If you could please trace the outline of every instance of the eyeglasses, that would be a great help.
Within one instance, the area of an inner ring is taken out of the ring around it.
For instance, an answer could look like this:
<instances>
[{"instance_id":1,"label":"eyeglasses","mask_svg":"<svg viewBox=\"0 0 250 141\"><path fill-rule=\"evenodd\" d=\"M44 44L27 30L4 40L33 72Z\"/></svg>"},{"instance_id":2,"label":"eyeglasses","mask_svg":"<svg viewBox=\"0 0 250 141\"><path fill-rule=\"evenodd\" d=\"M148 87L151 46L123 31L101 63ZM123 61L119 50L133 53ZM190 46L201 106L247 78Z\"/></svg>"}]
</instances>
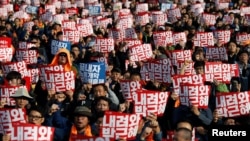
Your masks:
<instances>
[{"instance_id":1,"label":"eyeglasses","mask_svg":"<svg viewBox=\"0 0 250 141\"><path fill-rule=\"evenodd\" d=\"M63 54L59 54L59 56L66 57L67 57L67 54L61 53Z\"/></svg>"},{"instance_id":2,"label":"eyeglasses","mask_svg":"<svg viewBox=\"0 0 250 141\"><path fill-rule=\"evenodd\" d=\"M36 120L38 120L44 117L38 116L29 115L28 118Z\"/></svg>"}]
</instances>

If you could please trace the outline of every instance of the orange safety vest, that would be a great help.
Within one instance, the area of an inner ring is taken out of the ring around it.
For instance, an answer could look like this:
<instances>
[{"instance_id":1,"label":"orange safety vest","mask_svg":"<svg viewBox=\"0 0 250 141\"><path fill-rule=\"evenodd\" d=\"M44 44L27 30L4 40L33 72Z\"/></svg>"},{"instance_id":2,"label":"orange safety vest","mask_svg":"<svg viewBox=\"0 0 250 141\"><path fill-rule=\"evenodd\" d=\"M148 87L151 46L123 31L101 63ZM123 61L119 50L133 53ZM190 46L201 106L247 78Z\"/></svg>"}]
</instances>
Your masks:
<instances>
[{"instance_id":1,"label":"orange safety vest","mask_svg":"<svg viewBox=\"0 0 250 141\"><path fill-rule=\"evenodd\" d=\"M85 127L84 135L82 136L87 137L93 137L91 130L91 126L89 125L86 126L88 127ZM73 136L77 136L78 132L77 134L77 130L74 124L71 128L71 131L69 141L73 141L73 137L72 139Z\"/></svg>"}]
</instances>

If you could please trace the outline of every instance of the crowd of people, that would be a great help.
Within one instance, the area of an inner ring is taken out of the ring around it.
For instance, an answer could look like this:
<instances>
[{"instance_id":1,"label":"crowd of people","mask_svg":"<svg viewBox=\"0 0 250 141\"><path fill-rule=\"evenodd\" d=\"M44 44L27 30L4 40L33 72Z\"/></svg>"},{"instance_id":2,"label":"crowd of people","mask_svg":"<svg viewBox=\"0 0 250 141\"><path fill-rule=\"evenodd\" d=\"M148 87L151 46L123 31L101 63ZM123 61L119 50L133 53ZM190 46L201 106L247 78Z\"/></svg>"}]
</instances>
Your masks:
<instances>
[{"instance_id":1,"label":"crowd of people","mask_svg":"<svg viewBox=\"0 0 250 141\"><path fill-rule=\"evenodd\" d=\"M26 109L27 113L27 122L31 124L55 127L54 141L65 141L72 140L71 137L79 134L88 137L96 137L100 136L100 129L105 111L114 111L124 113L133 113L133 101L129 101L124 98L120 84L120 80L141 81L144 89L155 91L169 91L169 96L163 116L158 116L153 113L141 119L135 140L138 141L163 141L161 140L188 141L194 140L203 141L208 141L208 130L213 125L249 125L249 115L236 117L220 117L216 108L215 96L217 92L242 92L249 91L250 87L250 82L249 45L248 40L237 42L237 34L248 34L250 30L249 22L246 16L240 13L241 8L249 5L248 1L240 0L228 0L228 7L222 8L217 8L220 1L206 0L188 0L185 5L183 1L178 0L161 2L157 0L154 3L143 0L138 1L134 0L125 1L105 0L93 1L101 4L102 12L109 13L104 16L114 20L105 27L93 25L93 34L84 37L80 37L79 42L72 43L70 50L63 48L59 49L56 54L51 54L51 44L52 40L64 41L64 35L61 23L50 21L43 21L41 16L45 9L45 4L52 4L53 2L49 0L40 3L39 8L36 14L28 14L30 19L12 18L13 14L21 9L23 5L28 5L26 1L9 1L13 7L13 11L9 11L7 15L1 16L0 29L0 38L5 37L11 38L13 50L19 49L19 42L30 42L33 46L29 49L38 51L37 63L28 65L26 67L36 68L40 65L62 65L65 70L73 70L75 78L75 87L73 90L61 91L57 91L47 88L44 82L40 79L34 84L30 84L22 75L18 70L13 70L5 74L1 69L1 84L6 86L28 86L19 88L11 97L15 100L16 105L12 106L6 105L5 101L1 100L0 108L19 108ZM178 74L173 75L184 75L186 67L191 63L194 63L193 67L196 74L205 74L205 63L214 60L206 58L206 47L193 45L196 32L212 32L220 30L230 30L230 40L222 45L215 36L215 47L221 48L225 47L227 51L225 55L229 56L227 60L221 60L223 63L238 64L240 73L239 77L232 77L230 84L226 84L217 80L210 82L204 82L212 88L209 100L209 106L205 108L200 108L194 105L190 106L182 105L179 98L179 94L174 91L171 83L165 83L154 80L144 80L141 74L141 69L147 60L132 62L129 56L129 48L126 48L126 43L121 40L115 40L115 49L107 53L95 51L95 38L110 38L110 33L111 29L115 29L117 22L114 17L114 3L121 2L123 9L129 9L135 19L137 14L135 9L139 3L148 3L148 12L155 11L161 11L161 7L162 3L169 3L172 7L180 9L181 15L176 22L171 23L167 21L162 25L157 25L150 21L144 25L140 25L133 22L133 28L136 33L135 39L139 40L144 44L151 44L153 53L151 59L166 59L171 58L171 51L178 50L192 50L192 60L186 60ZM84 63L96 62L95 57L103 57L107 58L106 83L94 84L83 82L80 75L79 64ZM163 31L184 32L186 36L186 42L180 42L175 45L158 46L154 41L153 33L157 31ZM204 4L203 13L212 14L216 15L216 23L213 25L208 25L199 19L202 14L198 15L193 12L191 6L198 3ZM78 18L85 19L91 16L81 14L85 7L76 7L78 10L78 14L70 15L69 20L76 22ZM9 134L2 134L0 138L4 141L8 141L12 139ZM28 31L23 24L31 21L35 24ZM56 8L56 14L66 13L67 10L63 8ZM169 131L174 131L173 139L168 139ZM14 53L11 62L18 62ZM225 21L226 16L230 16L231 22ZM76 3L76 0L71 0L72 5ZM237 14L229 11L235 11L239 10ZM127 140L120 138L119 140Z\"/></svg>"}]
</instances>

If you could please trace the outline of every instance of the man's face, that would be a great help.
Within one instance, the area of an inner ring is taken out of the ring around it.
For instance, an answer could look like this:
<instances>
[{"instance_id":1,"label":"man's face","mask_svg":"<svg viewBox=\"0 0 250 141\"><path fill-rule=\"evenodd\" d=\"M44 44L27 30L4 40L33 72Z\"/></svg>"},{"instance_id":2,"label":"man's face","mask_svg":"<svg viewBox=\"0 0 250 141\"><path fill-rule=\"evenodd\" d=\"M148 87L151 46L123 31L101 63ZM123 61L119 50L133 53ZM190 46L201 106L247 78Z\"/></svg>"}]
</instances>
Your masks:
<instances>
[{"instance_id":1,"label":"man's face","mask_svg":"<svg viewBox=\"0 0 250 141\"><path fill-rule=\"evenodd\" d=\"M102 100L101 100L97 103L96 108L96 109L99 113L101 111L105 111L109 110L109 105L108 101Z\"/></svg>"},{"instance_id":2,"label":"man's face","mask_svg":"<svg viewBox=\"0 0 250 141\"><path fill-rule=\"evenodd\" d=\"M61 53L57 56L59 56L58 60L58 64L61 65L65 65L67 63L68 59L67 58L67 54L65 53Z\"/></svg>"},{"instance_id":3,"label":"man's face","mask_svg":"<svg viewBox=\"0 0 250 141\"><path fill-rule=\"evenodd\" d=\"M94 89L94 95L95 97L106 96L107 92L105 90L103 86L96 86Z\"/></svg>"},{"instance_id":4,"label":"man's face","mask_svg":"<svg viewBox=\"0 0 250 141\"><path fill-rule=\"evenodd\" d=\"M247 63L249 59L249 57L247 53L243 53L239 56L239 60L242 62Z\"/></svg>"},{"instance_id":5,"label":"man's face","mask_svg":"<svg viewBox=\"0 0 250 141\"><path fill-rule=\"evenodd\" d=\"M120 79L121 75L121 73L117 72L112 72L111 77L112 75L112 80L117 81Z\"/></svg>"},{"instance_id":6,"label":"man's face","mask_svg":"<svg viewBox=\"0 0 250 141\"><path fill-rule=\"evenodd\" d=\"M35 47L40 47L40 41L36 39L32 39L31 42L31 43L35 44Z\"/></svg>"},{"instance_id":7,"label":"man's face","mask_svg":"<svg viewBox=\"0 0 250 141\"><path fill-rule=\"evenodd\" d=\"M25 107L29 102L27 98L23 97L17 97L19 98L15 98L16 106L19 108L25 108Z\"/></svg>"},{"instance_id":8,"label":"man's face","mask_svg":"<svg viewBox=\"0 0 250 141\"><path fill-rule=\"evenodd\" d=\"M79 115L80 116L75 116L74 121L75 125L78 130L81 129L85 128L88 124L89 122L88 117L87 116L83 116Z\"/></svg>"},{"instance_id":9,"label":"man's face","mask_svg":"<svg viewBox=\"0 0 250 141\"><path fill-rule=\"evenodd\" d=\"M44 117L40 114L42 113L37 112L39 111L33 110L29 113L28 118L28 122L36 125L41 125L44 121Z\"/></svg>"}]
</instances>

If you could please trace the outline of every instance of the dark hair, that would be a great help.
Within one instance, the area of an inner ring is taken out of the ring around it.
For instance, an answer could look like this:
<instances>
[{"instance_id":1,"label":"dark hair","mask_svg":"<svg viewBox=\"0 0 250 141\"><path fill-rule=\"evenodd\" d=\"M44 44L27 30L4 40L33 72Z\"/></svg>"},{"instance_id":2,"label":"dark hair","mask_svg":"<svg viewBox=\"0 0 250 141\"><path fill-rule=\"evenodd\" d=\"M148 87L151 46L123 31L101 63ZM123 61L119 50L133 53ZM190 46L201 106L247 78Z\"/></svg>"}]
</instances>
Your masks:
<instances>
[{"instance_id":1,"label":"dark hair","mask_svg":"<svg viewBox=\"0 0 250 141\"><path fill-rule=\"evenodd\" d=\"M205 67L205 62L203 61L196 61L194 64L194 68L201 67Z\"/></svg>"},{"instance_id":2,"label":"dark hair","mask_svg":"<svg viewBox=\"0 0 250 141\"><path fill-rule=\"evenodd\" d=\"M190 129L184 128L179 128L175 131L178 132L184 132L184 133L181 137L185 140L192 140L192 131L188 130ZM174 136L174 138L175 138L175 137Z\"/></svg>"},{"instance_id":3,"label":"dark hair","mask_svg":"<svg viewBox=\"0 0 250 141\"><path fill-rule=\"evenodd\" d=\"M64 34L62 33L64 32L61 31L57 32L56 36L57 38L62 35Z\"/></svg>"},{"instance_id":4,"label":"dark hair","mask_svg":"<svg viewBox=\"0 0 250 141\"><path fill-rule=\"evenodd\" d=\"M118 68L113 68L111 71L112 74L114 72L121 73L121 70Z\"/></svg>"},{"instance_id":5,"label":"dark hair","mask_svg":"<svg viewBox=\"0 0 250 141\"><path fill-rule=\"evenodd\" d=\"M243 50L239 52L238 55L239 56L243 54L244 53L248 55L249 57L249 52L247 50Z\"/></svg>"},{"instance_id":6,"label":"dark hair","mask_svg":"<svg viewBox=\"0 0 250 141\"><path fill-rule=\"evenodd\" d=\"M141 74L138 72L131 72L130 74L130 78L133 76L140 76L138 77L142 78Z\"/></svg>"},{"instance_id":7,"label":"dark hair","mask_svg":"<svg viewBox=\"0 0 250 141\"><path fill-rule=\"evenodd\" d=\"M104 96L100 96L100 97L95 98L94 103L96 107L96 104L102 100L106 101L107 103L108 101L109 107L111 105L112 101L108 98Z\"/></svg>"},{"instance_id":8,"label":"dark hair","mask_svg":"<svg viewBox=\"0 0 250 141\"><path fill-rule=\"evenodd\" d=\"M70 51L70 53L74 59L76 58L76 54L72 51Z\"/></svg>"},{"instance_id":9,"label":"dark hair","mask_svg":"<svg viewBox=\"0 0 250 141\"><path fill-rule=\"evenodd\" d=\"M11 71L6 75L6 79L9 81L15 79L22 79L21 73L17 71Z\"/></svg>"},{"instance_id":10,"label":"dark hair","mask_svg":"<svg viewBox=\"0 0 250 141\"><path fill-rule=\"evenodd\" d=\"M108 92L108 87L104 84L98 84L94 86L93 89L94 89L99 86L101 86L105 89L104 90Z\"/></svg>"},{"instance_id":11,"label":"dark hair","mask_svg":"<svg viewBox=\"0 0 250 141\"><path fill-rule=\"evenodd\" d=\"M31 111L36 111L40 113L42 117L45 117L45 111L42 107L38 106L33 106L28 110L28 114L30 114Z\"/></svg>"},{"instance_id":12,"label":"dark hair","mask_svg":"<svg viewBox=\"0 0 250 141\"><path fill-rule=\"evenodd\" d=\"M187 119L183 119L183 120L178 121L175 128L177 131L177 129L181 128L185 128L184 127L180 127L178 128L178 125L181 123L186 123L190 125L191 126L191 130L193 130L194 127L191 121ZM186 127L186 129L187 129L187 128ZM189 128L189 130L190 130L190 129Z\"/></svg>"}]
</instances>

